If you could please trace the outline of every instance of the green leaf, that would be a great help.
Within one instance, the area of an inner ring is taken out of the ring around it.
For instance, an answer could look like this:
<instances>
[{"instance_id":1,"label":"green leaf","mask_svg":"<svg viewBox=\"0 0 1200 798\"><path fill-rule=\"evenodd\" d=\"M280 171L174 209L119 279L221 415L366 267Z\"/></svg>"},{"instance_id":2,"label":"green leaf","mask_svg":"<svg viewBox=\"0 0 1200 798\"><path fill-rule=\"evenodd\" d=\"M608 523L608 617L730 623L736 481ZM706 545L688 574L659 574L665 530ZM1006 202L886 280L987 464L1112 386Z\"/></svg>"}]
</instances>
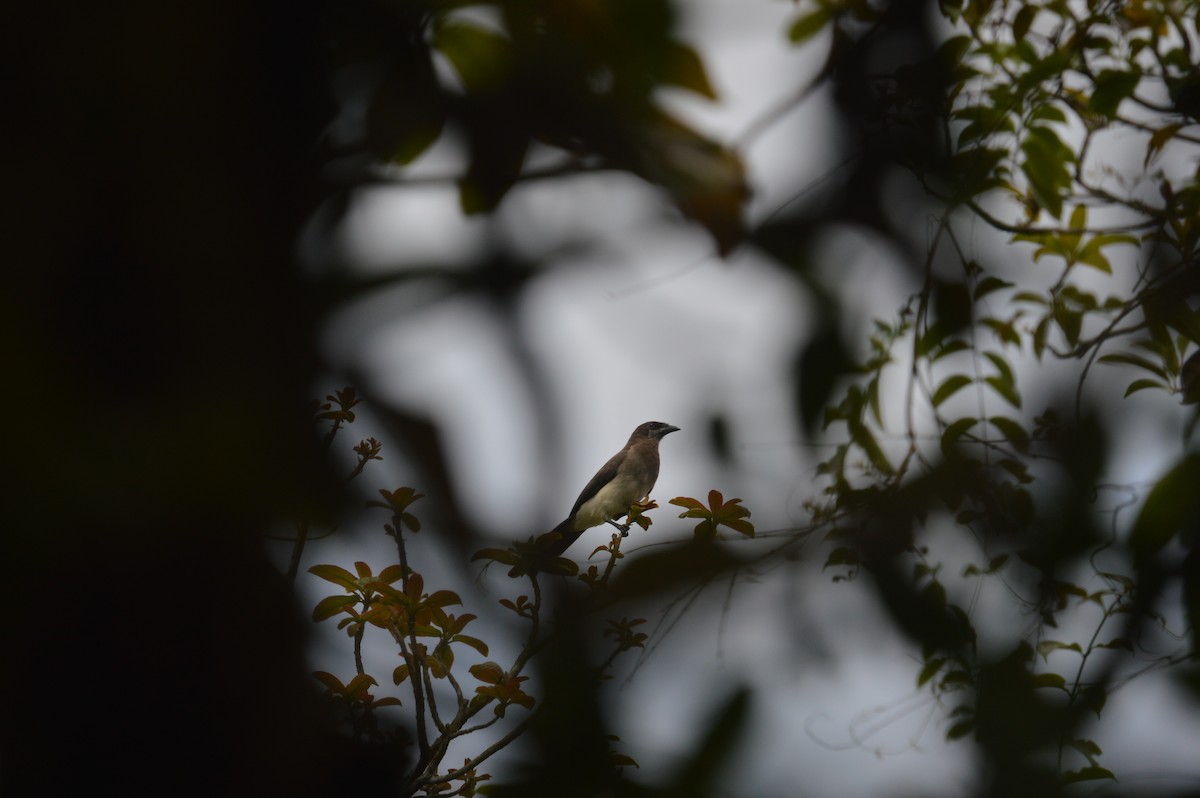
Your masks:
<instances>
[{"instance_id":1,"label":"green leaf","mask_svg":"<svg viewBox=\"0 0 1200 798\"><path fill-rule=\"evenodd\" d=\"M1028 450L1030 440L1029 435L1019 423L1012 419L1000 416L993 416L988 419L1018 451L1024 452Z\"/></svg>"},{"instance_id":2,"label":"green leaf","mask_svg":"<svg viewBox=\"0 0 1200 798\"><path fill-rule=\"evenodd\" d=\"M1196 490L1200 483L1200 454L1193 453L1186 456L1166 473L1152 488L1130 534L1130 544L1138 564L1145 563L1166 545L1184 525L1196 526L1200 511L1200 491Z\"/></svg>"},{"instance_id":3,"label":"green leaf","mask_svg":"<svg viewBox=\"0 0 1200 798\"><path fill-rule=\"evenodd\" d=\"M1132 95L1140 82L1141 76L1138 71L1129 71L1105 70L1096 75L1095 84L1092 96L1089 102L1090 110L1111 120L1117 115L1118 108L1121 102Z\"/></svg>"},{"instance_id":4,"label":"green leaf","mask_svg":"<svg viewBox=\"0 0 1200 798\"><path fill-rule=\"evenodd\" d=\"M1010 404L1019 409L1021 406L1021 397L1011 383L998 376L989 376L983 380Z\"/></svg>"},{"instance_id":5,"label":"green leaf","mask_svg":"<svg viewBox=\"0 0 1200 798\"><path fill-rule=\"evenodd\" d=\"M825 7L808 14L797 18L789 28L788 37L793 44L801 44L814 36L822 30L831 18L831 11Z\"/></svg>"},{"instance_id":6,"label":"green leaf","mask_svg":"<svg viewBox=\"0 0 1200 798\"><path fill-rule=\"evenodd\" d=\"M1023 41L1040 9L1036 5L1028 4L1023 6L1014 19L1012 31L1014 41Z\"/></svg>"},{"instance_id":7,"label":"green leaf","mask_svg":"<svg viewBox=\"0 0 1200 798\"><path fill-rule=\"evenodd\" d=\"M959 35L948 39L939 46L937 53L938 58L944 66L952 66L960 62L963 56L971 45L972 41L971 37L964 35Z\"/></svg>"},{"instance_id":8,"label":"green leaf","mask_svg":"<svg viewBox=\"0 0 1200 798\"><path fill-rule=\"evenodd\" d=\"M1065 145L1054 130L1047 126L1037 125L1030 127L1020 148L1025 157L1021 167L1038 202L1056 219L1061 218L1063 206L1063 194L1071 187L1071 176L1067 166L1075 160L1074 152Z\"/></svg>"},{"instance_id":9,"label":"green leaf","mask_svg":"<svg viewBox=\"0 0 1200 798\"><path fill-rule=\"evenodd\" d=\"M1138 391L1150 388L1160 389L1165 391L1170 392L1170 387L1155 380L1147 379L1139 379L1131 383L1127 388L1124 394L1125 398Z\"/></svg>"},{"instance_id":10,"label":"green leaf","mask_svg":"<svg viewBox=\"0 0 1200 798\"><path fill-rule=\"evenodd\" d=\"M958 145L960 149L978 140L986 139L996 133L1011 133L1016 130L1013 120L1004 109L986 105L960 107L952 113L952 117L970 122L959 132Z\"/></svg>"},{"instance_id":11,"label":"green leaf","mask_svg":"<svg viewBox=\"0 0 1200 798\"><path fill-rule=\"evenodd\" d=\"M1084 688L1080 695L1082 699L1082 705L1093 711L1097 718L1099 718L1107 700L1107 694L1106 689L1103 684L1095 684Z\"/></svg>"},{"instance_id":12,"label":"green leaf","mask_svg":"<svg viewBox=\"0 0 1200 798\"><path fill-rule=\"evenodd\" d=\"M504 36L491 29L458 19L436 25L433 36L432 44L449 61L470 93L480 93L503 83L510 71L513 58L512 43Z\"/></svg>"},{"instance_id":13,"label":"green leaf","mask_svg":"<svg viewBox=\"0 0 1200 798\"><path fill-rule=\"evenodd\" d=\"M851 438L863 451L874 466L881 472L887 475L893 474L894 470L872 433L862 423L853 423L849 425Z\"/></svg>"},{"instance_id":14,"label":"green leaf","mask_svg":"<svg viewBox=\"0 0 1200 798\"><path fill-rule=\"evenodd\" d=\"M932 679L935 674L942 668L946 661L944 658L935 658L926 663L918 676L917 683L918 687L922 686Z\"/></svg>"},{"instance_id":15,"label":"green leaf","mask_svg":"<svg viewBox=\"0 0 1200 798\"><path fill-rule=\"evenodd\" d=\"M1032 684L1035 688L1050 688L1066 690L1066 683L1065 679L1062 675L1055 673L1042 673L1033 675Z\"/></svg>"},{"instance_id":16,"label":"green leaf","mask_svg":"<svg viewBox=\"0 0 1200 798\"><path fill-rule=\"evenodd\" d=\"M985 352L984 355L996 368L999 373L999 376L1002 380L1010 385L1014 384L1014 374L1011 367L1006 359L997 353L991 352Z\"/></svg>"},{"instance_id":17,"label":"green leaf","mask_svg":"<svg viewBox=\"0 0 1200 798\"><path fill-rule=\"evenodd\" d=\"M948 341L942 343L930 357L930 362L935 362L949 355L970 349L970 345L965 341L956 339Z\"/></svg>"},{"instance_id":18,"label":"green leaf","mask_svg":"<svg viewBox=\"0 0 1200 798\"><path fill-rule=\"evenodd\" d=\"M1182 123L1175 123L1156 130L1151 136L1147 146L1147 150L1144 161L1143 167L1147 168L1161 150L1165 147L1167 143L1179 133L1186 125Z\"/></svg>"},{"instance_id":19,"label":"green leaf","mask_svg":"<svg viewBox=\"0 0 1200 798\"><path fill-rule=\"evenodd\" d=\"M1113 353L1097 358L1100 363L1113 363L1137 366L1154 374L1164 381L1168 380L1169 376L1161 366L1139 356L1126 353Z\"/></svg>"},{"instance_id":20,"label":"green leaf","mask_svg":"<svg viewBox=\"0 0 1200 798\"><path fill-rule=\"evenodd\" d=\"M973 720L964 720L956 723L948 730L946 736L947 740L955 740L963 738L974 731L975 723Z\"/></svg>"},{"instance_id":21,"label":"green leaf","mask_svg":"<svg viewBox=\"0 0 1200 798\"><path fill-rule=\"evenodd\" d=\"M979 321L982 325L992 330L1003 343L1018 346L1020 345L1020 337L1014 327L1013 322L1007 322L994 318L984 318Z\"/></svg>"},{"instance_id":22,"label":"green leaf","mask_svg":"<svg viewBox=\"0 0 1200 798\"><path fill-rule=\"evenodd\" d=\"M947 378L935 391L932 397L932 402L935 407L939 406L954 394L963 388L972 383L972 379L966 375L958 374Z\"/></svg>"},{"instance_id":23,"label":"green leaf","mask_svg":"<svg viewBox=\"0 0 1200 798\"><path fill-rule=\"evenodd\" d=\"M977 423L978 419L969 417L959 419L948 425L942 434L941 439L941 447L944 453L948 453L961 436Z\"/></svg>"},{"instance_id":24,"label":"green leaf","mask_svg":"<svg viewBox=\"0 0 1200 798\"><path fill-rule=\"evenodd\" d=\"M1015 284L993 276L988 276L979 282L975 289L974 298L977 301L983 297L997 290L1011 287Z\"/></svg>"}]
</instances>

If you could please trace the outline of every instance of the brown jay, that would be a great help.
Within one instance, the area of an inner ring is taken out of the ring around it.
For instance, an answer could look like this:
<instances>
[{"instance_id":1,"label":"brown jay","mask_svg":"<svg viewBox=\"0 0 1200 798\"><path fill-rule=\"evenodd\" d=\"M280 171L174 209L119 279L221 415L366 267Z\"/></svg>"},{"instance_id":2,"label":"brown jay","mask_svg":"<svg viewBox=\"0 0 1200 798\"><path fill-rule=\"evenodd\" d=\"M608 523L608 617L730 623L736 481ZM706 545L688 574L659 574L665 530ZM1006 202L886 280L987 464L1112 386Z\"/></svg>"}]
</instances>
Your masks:
<instances>
[{"instance_id":1,"label":"brown jay","mask_svg":"<svg viewBox=\"0 0 1200 798\"><path fill-rule=\"evenodd\" d=\"M659 443L664 436L680 428L661 422L651 421L639 425L633 432L624 447L607 461L584 487L567 518L543 538L547 552L562 554L587 529L607 522L621 530L622 536L628 533L629 524L619 524L614 520L627 514L631 505L647 498L657 479L660 464Z\"/></svg>"}]
</instances>

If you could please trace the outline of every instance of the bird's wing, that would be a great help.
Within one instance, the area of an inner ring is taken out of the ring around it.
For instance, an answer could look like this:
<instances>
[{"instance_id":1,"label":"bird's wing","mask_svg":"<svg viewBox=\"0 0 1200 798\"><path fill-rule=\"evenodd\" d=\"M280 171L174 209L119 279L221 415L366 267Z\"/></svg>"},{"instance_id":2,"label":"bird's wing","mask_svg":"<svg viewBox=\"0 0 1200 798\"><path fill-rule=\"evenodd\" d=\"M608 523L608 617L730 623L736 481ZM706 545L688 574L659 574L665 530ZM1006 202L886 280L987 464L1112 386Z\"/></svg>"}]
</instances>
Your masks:
<instances>
[{"instance_id":1,"label":"bird's wing","mask_svg":"<svg viewBox=\"0 0 1200 798\"><path fill-rule=\"evenodd\" d=\"M623 449L602 466L586 485L577 499L570 513L570 517L574 517L582 505L597 495L601 489L615 478L621 465L625 460L627 453L627 449Z\"/></svg>"}]
</instances>

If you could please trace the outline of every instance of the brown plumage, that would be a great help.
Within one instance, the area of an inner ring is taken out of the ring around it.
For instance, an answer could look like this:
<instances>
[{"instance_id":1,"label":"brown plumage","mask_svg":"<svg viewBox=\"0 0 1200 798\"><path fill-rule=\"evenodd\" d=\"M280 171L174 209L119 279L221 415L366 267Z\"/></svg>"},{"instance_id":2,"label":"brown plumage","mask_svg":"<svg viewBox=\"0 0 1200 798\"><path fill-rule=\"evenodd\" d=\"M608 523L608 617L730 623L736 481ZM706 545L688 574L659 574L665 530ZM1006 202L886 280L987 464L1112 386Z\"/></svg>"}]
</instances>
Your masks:
<instances>
[{"instance_id":1,"label":"brown plumage","mask_svg":"<svg viewBox=\"0 0 1200 798\"><path fill-rule=\"evenodd\" d=\"M578 497L568 517L546 536L546 551L561 555L587 529L606 522L622 528L613 520L626 515L631 505L646 498L656 482L660 463L658 447L662 437L680 428L661 422L652 421L641 424L634 430L625 446L617 453L592 477Z\"/></svg>"}]
</instances>

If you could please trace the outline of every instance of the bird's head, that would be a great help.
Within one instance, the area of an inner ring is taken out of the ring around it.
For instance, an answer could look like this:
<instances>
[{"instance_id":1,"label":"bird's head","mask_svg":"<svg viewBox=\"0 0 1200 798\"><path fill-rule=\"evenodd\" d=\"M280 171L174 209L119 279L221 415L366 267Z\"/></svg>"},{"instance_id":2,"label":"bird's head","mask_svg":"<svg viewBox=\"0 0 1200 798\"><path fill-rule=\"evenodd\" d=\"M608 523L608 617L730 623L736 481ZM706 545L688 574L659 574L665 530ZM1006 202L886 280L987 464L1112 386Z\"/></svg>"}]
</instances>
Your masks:
<instances>
[{"instance_id":1,"label":"bird's head","mask_svg":"<svg viewBox=\"0 0 1200 798\"><path fill-rule=\"evenodd\" d=\"M631 436L631 442L640 439L648 439L659 440L666 435L681 428L662 422L654 421L650 421L642 424L636 428Z\"/></svg>"}]
</instances>

